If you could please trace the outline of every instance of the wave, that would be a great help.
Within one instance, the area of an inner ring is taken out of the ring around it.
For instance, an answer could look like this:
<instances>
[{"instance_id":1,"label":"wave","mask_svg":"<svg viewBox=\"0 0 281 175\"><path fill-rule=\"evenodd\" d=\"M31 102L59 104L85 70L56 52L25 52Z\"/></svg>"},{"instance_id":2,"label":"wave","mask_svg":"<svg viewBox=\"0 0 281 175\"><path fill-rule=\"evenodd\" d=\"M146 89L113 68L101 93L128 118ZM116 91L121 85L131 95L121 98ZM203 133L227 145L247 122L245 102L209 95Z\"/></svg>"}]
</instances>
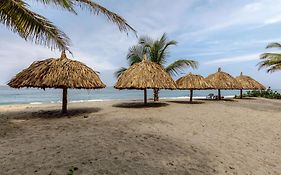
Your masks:
<instances>
[{"instance_id":1,"label":"wave","mask_svg":"<svg viewBox=\"0 0 281 175\"><path fill-rule=\"evenodd\" d=\"M31 102L28 104L36 105L43 104L43 102Z\"/></svg>"},{"instance_id":2,"label":"wave","mask_svg":"<svg viewBox=\"0 0 281 175\"><path fill-rule=\"evenodd\" d=\"M73 100L68 102L71 103L77 103L92 102L96 102L113 101L130 100L143 100L141 99L92 99L90 100ZM191 98L188 96L181 96L179 97L161 97L160 100L182 100ZM31 102L28 104L37 105L47 103L56 104L60 104L63 102L61 101L51 101L49 102ZM193 99L196 100L203 100L207 98L204 96L194 96ZM225 99L231 99L235 97L235 95L231 95L227 96L224 96Z\"/></svg>"},{"instance_id":3,"label":"wave","mask_svg":"<svg viewBox=\"0 0 281 175\"><path fill-rule=\"evenodd\" d=\"M76 103L91 102L97 102L112 101L118 101L122 99L92 99L90 100L73 100L68 102L71 103Z\"/></svg>"}]
</instances>

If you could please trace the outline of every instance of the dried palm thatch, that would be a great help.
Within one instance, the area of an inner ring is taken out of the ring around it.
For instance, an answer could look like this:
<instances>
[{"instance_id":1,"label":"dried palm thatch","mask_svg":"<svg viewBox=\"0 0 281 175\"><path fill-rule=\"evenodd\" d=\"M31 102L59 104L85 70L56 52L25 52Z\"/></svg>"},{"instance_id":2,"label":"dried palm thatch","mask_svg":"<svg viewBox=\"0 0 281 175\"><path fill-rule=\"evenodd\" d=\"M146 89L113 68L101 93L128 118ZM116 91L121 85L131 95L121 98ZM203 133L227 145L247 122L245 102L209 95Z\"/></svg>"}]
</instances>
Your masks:
<instances>
[{"instance_id":1,"label":"dried palm thatch","mask_svg":"<svg viewBox=\"0 0 281 175\"><path fill-rule=\"evenodd\" d=\"M223 89L226 90L241 89L241 84L233 77L229 74L222 71L221 72L221 68L219 68L217 72L208 76L206 79L206 80L210 82L214 89L218 89L218 94L219 100L221 99L221 95L220 91Z\"/></svg>"},{"instance_id":2,"label":"dried palm thatch","mask_svg":"<svg viewBox=\"0 0 281 175\"><path fill-rule=\"evenodd\" d=\"M201 90L212 89L212 87L211 83L208 82L203 76L199 75L195 75L191 73L188 74L180 78L176 81L177 87L177 89L186 90L190 90L190 102L192 102L193 94L193 90Z\"/></svg>"},{"instance_id":3,"label":"dried palm thatch","mask_svg":"<svg viewBox=\"0 0 281 175\"><path fill-rule=\"evenodd\" d=\"M114 87L117 89L140 89L144 90L144 101L145 105L147 103L146 90L149 89L155 89L153 88L162 89L176 89L176 85L174 81L168 73L159 65L153 62L148 61L146 57L146 55L144 55L144 59L139 63L134 64L125 71L120 75L116 84Z\"/></svg>"},{"instance_id":4,"label":"dried palm thatch","mask_svg":"<svg viewBox=\"0 0 281 175\"><path fill-rule=\"evenodd\" d=\"M177 89L188 89L199 90L208 89L212 89L212 87L211 83L208 82L204 77L200 75L196 75L191 73L187 74L187 75L180 78L176 81L177 87Z\"/></svg>"},{"instance_id":5,"label":"dried palm thatch","mask_svg":"<svg viewBox=\"0 0 281 175\"><path fill-rule=\"evenodd\" d=\"M240 75L241 76L236 77L236 79L242 86L242 88L240 90L240 97L242 100L243 94L243 89L246 90L262 90L266 89L265 86L264 86L260 83L249 76L243 75L242 71Z\"/></svg>"},{"instance_id":6,"label":"dried palm thatch","mask_svg":"<svg viewBox=\"0 0 281 175\"><path fill-rule=\"evenodd\" d=\"M63 89L63 108L62 112L65 113L67 112L67 88L86 89L91 89L104 88L105 86L100 79L96 72L91 69L84 64L78 61L72 60L67 58L65 52L63 51L60 58L56 59L52 58L40 61L37 61L33 63L26 69L17 74L8 84L10 87L17 88L29 87L46 89L44 88L59 88Z\"/></svg>"}]
</instances>

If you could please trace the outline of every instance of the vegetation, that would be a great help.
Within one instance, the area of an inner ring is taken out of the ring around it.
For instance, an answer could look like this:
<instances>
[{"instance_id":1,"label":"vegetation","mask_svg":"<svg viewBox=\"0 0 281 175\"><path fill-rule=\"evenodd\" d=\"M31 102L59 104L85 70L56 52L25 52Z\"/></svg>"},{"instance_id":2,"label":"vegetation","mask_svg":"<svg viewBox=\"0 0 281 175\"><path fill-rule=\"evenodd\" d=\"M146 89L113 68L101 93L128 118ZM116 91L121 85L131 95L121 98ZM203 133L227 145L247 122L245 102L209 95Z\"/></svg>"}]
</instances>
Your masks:
<instances>
[{"instance_id":1,"label":"vegetation","mask_svg":"<svg viewBox=\"0 0 281 175\"><path fill-rule=\"evenodd\" d=\"M30 10L29 5L23 0L0 0L0 23L4 24L8 28L26 40L34 42L38 44L46 46L52 49L69 50L70 40L68 36L45 17ZM108 20L113 22L118 26L120 31L135 31L123 18L115 13L110 11L104 7L90 0L33 0L39 2L45 5L56 6L64 10L66 10L74 14L77 14L75 10L76 7L87 10L91 12L96 15L102 14L106 16Z\"/></svg>"},{"instance_id":2,"label":"vegetation","mask_svg":"<svg viewBox=\"0 0 281 175\"><path fill-rule=\"evenodd\" d=\"M259 69L266 68L268 73L269 71L270 73L274 72L278 70L281 70L281 54L279 53L265 53L260 56L260 59L264 60L262 61L257 65L259 65ZM271 43L265 48L274 48L281 49L281 44L277 43Z\"/></svg>"},{"instance_id":3,"label":"vegetation","mask_svg":"<svg viewBox=\"0 0 281 175\"><path fill-rule=\"evenodd\" d=\"M175 75L179 74L180 71L187 67L197 68L198 66L198 62L194 61L194 60L182 59L177 60L167 66L165 66L167 62L168 55L168 51L169 47L177 44L178 43L174 40L169 40L167 39L167 35L164 33L161 38L154 40L151 38L147 36L143 36L139 38L138 44L131 47L127 55L127 59L129 63L130 66L134 64L142 61L144 53L145 54L147 54L150 61L158 64L165 69L165 71L169 73L171 75ZM122 67L115 73L118 78L126 69L127 68ZM160 89L154 89L154 101L158 101L159 97L158 98L159 90Z\"/></svg>"},{"instance_id":4,"label":"vegetation","mask_svg":"<svg viewBox=\"0 0 281 175\"><path fill-rule=\"evenodd\" d=\"M272 99L281 99L281 94L276 91L272 91L270 88L266 90L260 90L262 91L257 90L251 91L247 91L247 92L246 96L249 97L260 97Z\"/></svg>"}]
</instances>

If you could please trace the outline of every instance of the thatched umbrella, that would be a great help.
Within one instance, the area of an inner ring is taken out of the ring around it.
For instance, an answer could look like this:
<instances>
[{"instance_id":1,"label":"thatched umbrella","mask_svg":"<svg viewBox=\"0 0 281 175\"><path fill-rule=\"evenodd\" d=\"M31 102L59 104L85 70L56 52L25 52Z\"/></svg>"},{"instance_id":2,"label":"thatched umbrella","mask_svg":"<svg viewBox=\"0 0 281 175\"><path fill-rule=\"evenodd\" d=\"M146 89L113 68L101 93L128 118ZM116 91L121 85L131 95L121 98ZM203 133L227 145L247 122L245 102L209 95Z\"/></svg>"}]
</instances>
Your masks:
<instances>
[{"instance_id":1,"label":"thatched umbrella","mask_svg":"<svg viewBox=\"0 0 281 175\"><path fill-rule=\"evenodd\" d=\"M190 102L192 102L193 94L193 90L201 90L212 89L212 86L203 76L199 75L195 75L191 73L187 74L187 75L180 78L176 81L177 87L177 89L188 90L190 90Z\"/></svg>"},{"instance_id":2,"label":"thatched umbrella","mask_svg":"<svg viewBox=\"0 0 281 175\"><path fill-rule=\"evenodd\" d=\"M236 79L242 86L242 88L240 90L240 97L242 100L243 94L243 89L246 90L264 90L266 89L265 86L264 86L260 83L249 76L243 75L242 71L240 75L241 76L236 77Z\"/></svg>"},{"instance_id":3,"label":"thatched umbrella","mask_svg":"<svg viewBox=\"0 0 281 175\"><path fill-rule=\"evenodd\" d=\"M139 89L144 90L144 104L147 104L147 89L155 89L153 88L162 89L176 89L176 85L175 83L169 74L159 65L155 63L148 60L147 61L146 55L144 55L144 59L139 63L134 64L125 71L120 75L116 84L114 87L117 89Z\"/></svg>"},{"instance_id":4,"label":"thatched umbrella","mask_svg":"<svg viewBox=\"0 0 281 175\"><path fill-rule=\"evenodd\" d=\"M222 71L221 72L221 68L219 68L217 72L208 76L206 79L206 80L210 82L214 89L218 89L218 97L220 101L221 99L221 91L222 89L227 90L241 89L241 84L233 77L229 74Z\"/></svg>"},{"instance_id":5,"label":"thatched umbrella","mask_svg":"<svg viewBox=\"0 0 281 175\"><path fill-rule=\"evenodd\" d=\"M104 88L105 86L100 79L96 72L82 63L78 61L72 60L67 58L65 52L62 52L61 57L57 59L53 58L45 59L47 60L37 61L33 63L26 69L17 74L8 84L10 87L17 88L27 87L40 88L44 89L47 88L58 88L63 89L63 94L62 113L67 113L67 88L76 89L91 89Z\"/></svg>"}]
</instances>

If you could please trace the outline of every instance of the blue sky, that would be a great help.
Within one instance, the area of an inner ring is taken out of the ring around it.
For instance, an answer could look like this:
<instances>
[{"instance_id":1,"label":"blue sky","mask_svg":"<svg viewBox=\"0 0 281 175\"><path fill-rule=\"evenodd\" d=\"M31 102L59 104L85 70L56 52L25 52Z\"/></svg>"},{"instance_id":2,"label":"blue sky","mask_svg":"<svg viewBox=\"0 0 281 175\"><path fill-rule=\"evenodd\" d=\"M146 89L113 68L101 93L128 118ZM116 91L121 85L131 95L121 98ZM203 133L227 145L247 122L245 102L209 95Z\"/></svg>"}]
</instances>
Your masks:
<instances>
[{"instance_id":1,"label":"blue sky","mask_svg":"<svg viewBox=\"0 0 281 175\"><path fill-rule=\"evenodd\" d=\"M256 65L259 61L259 55L264 52L275 52L279 50L266 50L265 47L269 42L281 42L281 37L280 33L281 25L281 0L237 0L233 1L217 0L176 0L172 1L166 0L129 0L125 1L107 0L98 0L99 3L124 17L128 22L132 26L136 29L139 35L148 35L154 38L159 38L165 31L170 39L178 40L178 45L170 48L170 55L168 63L177 59L181 59L185 58L199 61L200 65L199 69L195 70L188 69L183 73L192 72L206 76L217 71L217 67L222 67L223 70L235 76L239 75L241 71L245 74L249 75L261 82L265 85L274 88L281 88L281 71L270 74L266 73L265 70L258 71ZM72 44L71 49L73 53L73 58L85 63L95 70L100 72L102 80L109 86L113 85L116 81L113 74L120 67L127 67L126 56L129 47L137 43L137 39L133 33L121 33L115 25L108 21L103 15L97 16L93 15L86 11L82 11L78 10L79 14L77 16L53 7L46 7L29 0L28 2L31 6L30 8L45 16L53 22L69 36L72 40ZM0 56L1 60L0 69L0 84L6 84L16 73L30 65L33 61L53 57L59 57L60 53L41 46L26 42L1 24L0 31Z\"/></svg>"}]
</instances>

